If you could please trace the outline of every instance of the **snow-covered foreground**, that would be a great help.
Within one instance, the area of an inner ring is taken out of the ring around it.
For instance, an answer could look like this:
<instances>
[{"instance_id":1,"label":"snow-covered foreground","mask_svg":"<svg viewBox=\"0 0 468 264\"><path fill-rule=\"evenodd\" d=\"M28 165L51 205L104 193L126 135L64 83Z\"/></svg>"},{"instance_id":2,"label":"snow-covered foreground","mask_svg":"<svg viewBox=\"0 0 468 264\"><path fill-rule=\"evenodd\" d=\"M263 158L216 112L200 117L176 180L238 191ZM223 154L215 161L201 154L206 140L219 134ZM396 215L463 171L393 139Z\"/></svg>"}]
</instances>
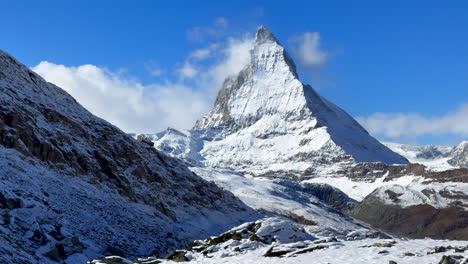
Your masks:
<instances>
[{"instance_id":1,"label":"snow-covered foreground","mask_svg":"<svg viewBox=\"0 0 468 264\"><path fill-rule=\"evenodd\" d=\"M257 264L262 263L280 263L284 264L291 263L344 263L348 264L377 263L389 263L389 261L394 261L399 264L409 264L422 263L420 264L438 263L444 255L449 255L462 256L461 263L468 258L467 251L463 252L456 252L452 249L447 251L433 254L427 254L435 251L435 247L445 247L449 246L456 247L466 247L468 243L459 241L417 240L390 240L367 239L358 241L335 242L324 244L329 246L328 248L314 251L289 257L263 257L268 248L262 248L243 254L223 258L221 254L208 258L200 256L194 256L193 263L253 263ZM392 241L396 242L392 247L372 246L380 244L384 245ZM162 263L172 263L172 261L166 261Z\"/></svg>"},{"instance_id":2,"label":"snow-covered foreground","mask_svg":"<svg viewBox=\"0 0 468 264\"><path fill-rule=\"evenodd\" d=\"M173 255L180 254L172 260L152 258L142 259L131 261L125 260L118 257L108 257L104 259L89 262L93 264L118 263L137 263L141 264L160 263L174 263L174 261L188 261L192 263L240 263L244 264L275 263L287 264L292 263L337 264L344 263L348 264L381 263L413 264L418 263L425 264L436 263L468 263L468 243L464 241L457 241L422 239L416 240L390 239L374 239L368 238L359 240L338 240L334 239L322 240L309 240L285 243L274 242L270 245L263 245L259 242L243 239L239 241L235 240L229 240L218 245L211 246L211 253L188 251L189 252L180 251ZM444 258L448 257L457 262L439 262Z\"/></svg>"}]
</instances>

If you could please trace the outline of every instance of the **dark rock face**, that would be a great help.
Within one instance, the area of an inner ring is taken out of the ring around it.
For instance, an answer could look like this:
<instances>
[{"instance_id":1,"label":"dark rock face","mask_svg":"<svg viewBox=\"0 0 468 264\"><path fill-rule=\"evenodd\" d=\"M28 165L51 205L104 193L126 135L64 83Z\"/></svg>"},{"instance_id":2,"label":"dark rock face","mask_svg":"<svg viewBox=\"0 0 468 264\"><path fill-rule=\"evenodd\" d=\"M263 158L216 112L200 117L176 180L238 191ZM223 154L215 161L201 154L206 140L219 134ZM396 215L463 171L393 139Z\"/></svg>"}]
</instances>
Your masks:
<instances>
[{"instance_id":1,"label":"dark rock face","mask_svg":"<svg viewBox=\"0 0 468 264\"><path fill-rule=\"evenodd\" d=\"M51 249L41 255L55 261L62 260L72 253L84 252L83 248L92 246L95 254L102 254L108 246L119 246L124 256L149 255L148 249L141 249L142 239L147 237L144 242L163 253L205 234L209 229L214 228L211 232L218 232L233 226L246 219L253 220L256 214L229 193L195 175L179 161L162 154L143 140L139 142L107 122L91 114L63 90L47 82L9 55L0 50L0 189L0 221L8 232L0 235L0 239L9 242L4 245L0 243L0 251L16 250L18 263L28 263L28 258L33 258L35 249L46 246ZM218 212L222 215L231 215L233 219L223 219L209 227L202 228L192 225L192 234L180 233L181 237L166 238L168 233L174 233L173 226L187 224L195 218L208 216L210 212ZM51 230L51 226L64 226L58 229ZM107 226L101 229L91 223ZM24 247L24 256L18 253ZM84 246L80 241L88 241ZM136 216L137 210L142 214Z\"/></svg>"},{"instance_id":2,"label":"dark rock face","mask_svg":"<svg viewBox=\"0 0 468 264\"><path fill-rule=\"evenodd\" d=\"M326 184L308 183L304 183L304 192L312 194L331 207L340 211L344 211L352 209L358 203L349 197L344 193L340 190L336 188Z\"/></svg>"},{"instance_id":3,"label":"dark rock face","mask_svg":"<svg viewBox=\"0 0 468 264\"><path fill-rule=\"evenodd\" d=\"M386 204L372 194L367 197L353 209L348 212L350 216L368 223L375 227L392 234L405 237L414 238L423 238L428 237L436 239L468 240L468 212L461 207L455 206L440 209L426 204L416 205L403 208L399 206Z\"/></svg>"}]
</instances>

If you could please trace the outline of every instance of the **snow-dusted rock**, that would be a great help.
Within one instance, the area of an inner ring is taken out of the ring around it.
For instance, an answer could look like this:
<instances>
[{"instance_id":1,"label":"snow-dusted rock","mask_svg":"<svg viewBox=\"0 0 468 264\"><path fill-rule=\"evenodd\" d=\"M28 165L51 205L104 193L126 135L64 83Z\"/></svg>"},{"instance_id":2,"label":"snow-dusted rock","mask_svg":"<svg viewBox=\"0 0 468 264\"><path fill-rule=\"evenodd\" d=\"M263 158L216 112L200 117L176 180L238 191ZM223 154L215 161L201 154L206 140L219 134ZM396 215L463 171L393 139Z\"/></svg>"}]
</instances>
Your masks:
<instances>
[{"instance_id":1,"label":"snow-dusted rock","mask_svg":"<svg viewBox=\"0 0 468 264\"><path fill-rule=\"evenodd\" d=\"M464 141L454 148L450 155L450 160L449 158L448 163L454 166L462 167L464 168L468 168L468 141Z\"/></svg>"}]
</instances>

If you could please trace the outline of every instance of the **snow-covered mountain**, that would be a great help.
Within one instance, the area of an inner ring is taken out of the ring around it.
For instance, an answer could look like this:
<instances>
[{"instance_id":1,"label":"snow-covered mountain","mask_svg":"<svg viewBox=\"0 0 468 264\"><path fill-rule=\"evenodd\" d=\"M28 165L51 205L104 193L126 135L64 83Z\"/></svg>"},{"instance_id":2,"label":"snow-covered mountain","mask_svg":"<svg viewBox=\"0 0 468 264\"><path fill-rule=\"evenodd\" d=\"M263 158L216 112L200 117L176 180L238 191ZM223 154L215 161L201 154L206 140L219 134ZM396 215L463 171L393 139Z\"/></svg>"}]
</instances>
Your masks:
<instances>
[{"instance_id":1,"label":"snow-covered mountain","mask_svg":"<svg viewBox=\"0 0 468 264\"><path fill-rule=\"evenodd\" d=\"M271 193L291 201L292 197L282 193L291 191L274 192L262 185L277 186L278 182L300 181L289 186L320 183L332 185L360 203L346 211L357 218L396 234L415 237L428 236L439 238L459 238L448 232L435 233L425 227L418 229L417 236L411 233L420 222L416 221L407 226L387 226L393 217L408 213L411 208L425 208L435 215L443 216L447 212L457 211L462 222L468 219L466 215L468 202L468 170L461 168L466 156L465 143L455 148L437 146L412 146L390 143L385 146L373 138L351 117L342 110L316 93L313 88L300 82L293 62L279 42L264 26L257 31L255 43L251 51L251 61L238 75L227 77L217 97L214 107L206 116L197 121L193 129L186 131L171 129L155 134L141 136L145 141L152 142L156 148L186 161L197 174L230 190L243 201L254 208L287 216L284 212L285 201L277 203L263 203L251 197L255 196L270 197L264 201L276 200ZM399 203L393 203L386 218L378 218L381 208L388 208L385 197L379 193L398 188ZM432 218L443 222L449 218L430 216L414 211L426 225L431 225ZM465 231L454 222L447 230ZM252 187L258 190L254 196L250 191ZM299 210L301 206L296 205L290 207ZM412 162L422 164L407 164L408 160Z\"/></svg>"},{"instance_id":2,"label":"snow-covered mountain","mask_svg":"<svg viewBox=\"0 0 468 264\"><path fill-rule=\"evenodd\" d=\"M463 141L457 146L453 149L450 155L450 160L449 158L448 162L450 165L464 168L468 168L468 141Z\"/></svg>"},{"instance_id":3,"label":"snow-covered mountain","mask_svg":"<svg viewBox=\"0 0 468 264\"><path fill-rule=\"evenodd\" d=\"M468 141L463 141L454 147L437 145L410 145L387 142L383 143L392 150L408 159L412 163L417 163L425 165L430 169L439 171L457 168L468 168Z\"/></svg>"},{"instance_id":4,"label":"snow-covered mountain","mask_svg":"<svg viewBox=\"0 0 468 264\"><path fill-rule=\"evenodd\" d=\"M107 122L91 114L63 90L47 82L5 52L0 52L0 263L83 263L90 259L105 255L118 255L131 257L165 253L171 249L184 246L191 240L217 234L241 223L259 218L260 214L249 208L229 192L197 176L179 161L164 154L144 143L135 140Z\"/></svg>"},{"instance_id":5,"label":"snow-covered mountain","mask_svg":"<svg viewBox=\"0 0 468 264\"><path fill-rule=\"evenodd\" d=\"M155 142L156 147L173 155L190 161L194 164L201 164L217 168L230 169L255 176L282 177L310 177L323 173L334 174L356 162L409 163L405 158L387 148L375 139L350 116L344 111L318 94L311 86L301 83L296 72L296 66L281 44L266 27L261 26L257 32L255 42L250 54L250 62L236 75L228 77L224 82L212 110L204 117L197 121L192 130L179 132L172 129L153 135L148 135L149 139Z\"/></svg>"}]
</instances>

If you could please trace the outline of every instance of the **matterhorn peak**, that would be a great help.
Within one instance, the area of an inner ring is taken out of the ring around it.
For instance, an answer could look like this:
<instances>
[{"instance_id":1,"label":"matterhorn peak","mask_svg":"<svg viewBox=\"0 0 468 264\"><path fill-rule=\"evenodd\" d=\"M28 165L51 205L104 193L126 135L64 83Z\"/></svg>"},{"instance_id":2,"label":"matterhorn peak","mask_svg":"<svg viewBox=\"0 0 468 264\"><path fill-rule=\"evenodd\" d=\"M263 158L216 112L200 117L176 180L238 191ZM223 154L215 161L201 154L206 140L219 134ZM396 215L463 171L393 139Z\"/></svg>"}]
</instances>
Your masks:
<instances>
[{"instance_id":1,"label":"matterhorn peak","mask_svg":"<svg viewBox=\"0 0 468 264\"><path fill-rule=\"evenodd\" d=\"M258 44L260 43L271 42L276 42L274 43L280 44L279 42L269 29L265 26L263 25L259 27L257 31L256 36L255 42Z\"/></svg>"},{"instance_id":2,"label":"matterhorn peak","mask_svg":"<svg viewBox=\"0 0 468 264\"><path fill-rule=\"evenodd\" d=\"M333 174L356 162L408 163L406 159L390 150L375 139L355 120L344 111L318 94L310 85L303 84L298 77L294 63L283 46L265 26L261 26L256 33L256 41L250 53L250 63L236 75L228 77L224 82L219 92L213 108L206 116L198 120L192 130L192 136L201 137L205 143L192 144L198 140L181 140L191 147L196 145L204 163L209 166L232 169L258 176L266 176L279 175L286 171L293 176L308 177L318 172L328 171Z\"/></svg>"}]
</instances>

